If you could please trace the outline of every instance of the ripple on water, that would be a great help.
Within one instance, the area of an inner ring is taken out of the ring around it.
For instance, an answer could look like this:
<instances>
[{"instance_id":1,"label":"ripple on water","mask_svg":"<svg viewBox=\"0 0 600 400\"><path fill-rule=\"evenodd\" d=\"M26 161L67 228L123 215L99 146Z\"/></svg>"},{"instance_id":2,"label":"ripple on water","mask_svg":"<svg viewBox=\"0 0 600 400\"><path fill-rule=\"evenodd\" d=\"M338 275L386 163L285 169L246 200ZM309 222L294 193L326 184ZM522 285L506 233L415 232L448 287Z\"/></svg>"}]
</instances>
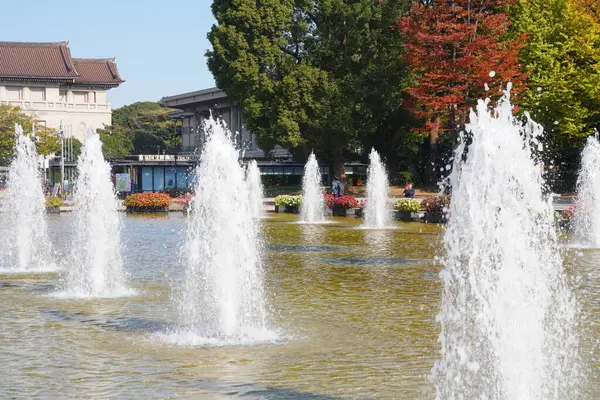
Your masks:
<instances>
[{"instance_id":1,"label":"ripple on water","mask_svg":"<svg viewBox=\"0 0 600 400\"><path fill-rule=\"evenodd\" d=\"M188 330L182 329L153 334L154 339L169 345L193 347L239 347L263 345L271 345L284 343L286 341L278 331L267 329L252 329L248 328L238 334L229 336L221 336L212 334L205 334L192 330Z\"/></svg>"},{"instance_id":2,"label":"ripple on water","mask_svg":"<svg viewBox=\"0 0 600 400\"><path fill-rule=\"evenodd\" d=\"M107 299L128 297L132 297L138 295L138 293L136 290L128 288L119 288L117 289L104 291L96 293L90 293L79 291L59 291L47 294L48 296L60 299Z\"/></svg>"}]
</instances>

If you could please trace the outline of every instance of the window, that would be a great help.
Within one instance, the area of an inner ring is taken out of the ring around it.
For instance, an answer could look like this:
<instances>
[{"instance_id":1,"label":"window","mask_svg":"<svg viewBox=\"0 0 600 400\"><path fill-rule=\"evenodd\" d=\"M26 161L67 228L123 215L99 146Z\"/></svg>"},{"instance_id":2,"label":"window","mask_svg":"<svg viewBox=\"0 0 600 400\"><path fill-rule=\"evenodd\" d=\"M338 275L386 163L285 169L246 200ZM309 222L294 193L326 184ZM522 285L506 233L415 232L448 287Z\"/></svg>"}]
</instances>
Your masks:
<instances>
[{"instance_id":1,"label":"window","mask_svg":"<svg viewBox=\"0 0 600 400\"><path fill-rule=\"evenodd\" d=\"M97 103L97 94L98 93L94 92L92 94L92 103Z\"/></svg>"},{"instance_id":2,"label":"window","mask_svg":"<svg viewBox=\"0 0 600 400\"><path fill-rule=\"evenodd\" d=\"M88 101L88 94L87 92L83 92L75 91L77 92L73 92L74 100L75 103L87 103Z\"/></svg>"},{"instance_id":3,"label":"window","mask_svg":"<svg viewBox=\"0 0 600 400\"><path fill-rule=\"evenodd\" d=\"M23 96L22 95L22 89L21 87L13 86L6 86L6 92L8 101L9 100L22 100Z\"/></svg>"},{"instance_id":4,"label":"window","mask_svg":"<svg viewBox=\"0 0 600 400\"><path fill-rule=\"evenodd\" d=\"M152 167L142 167L142 190L145 191L152 191L153 189L153 174Z\"/></svg>"},{"instance_id":5,"label":"window","mask_svg":"<svg viewBox=\"0 0 600 400\"><path fill-rule=\"evenodd\" d=\"M62 102L66 102L67 100L67 91L62 89L60 90L59 91L59 101Z\"/></svg>"},{"instance_id":6,"label":"window","mask_svg":"<svg viewBox=\"0 0 600 400\"><path fill-rule=\"evenodd\" d=\"M30 93L31 101L45 101L46 99L46 92L45 88L33 87L30 88Z\"/></svg>"}]
</instances>

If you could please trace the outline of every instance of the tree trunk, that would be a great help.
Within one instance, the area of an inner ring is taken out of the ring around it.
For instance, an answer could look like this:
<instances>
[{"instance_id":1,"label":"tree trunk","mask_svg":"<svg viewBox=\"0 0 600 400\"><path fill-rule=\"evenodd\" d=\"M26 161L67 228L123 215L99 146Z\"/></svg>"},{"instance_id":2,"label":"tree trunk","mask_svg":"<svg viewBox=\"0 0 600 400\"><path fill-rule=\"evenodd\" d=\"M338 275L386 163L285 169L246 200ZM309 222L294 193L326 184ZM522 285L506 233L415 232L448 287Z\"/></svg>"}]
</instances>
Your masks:
<instances>
[{"instance_id":1,"label":"tree trunk","mask_svg":"<svg viewBox=\"0 0 600 400\"><path fill-rule=\"evenodd\" d=\"M434 185L438 183L437 174L437 164L436 166L439 151L438 147L438 143L440 123L440 117L436 116L434 121L431 127L429 137L429 158L425 176L427 184Z\"/></svg>"},{"instance_id":2,"label":"tree trunk","mask_svg":"<svg viewBox=\"0 0 600 400\"><path fill-rule=\"evenodd\" d=\"M346 177L344 165L345 161L343 151L343 150L338 148L333 151L333 155L332 174L330 177L331 179L336 175L345 187L346 181Z\"/></svg>"}]
</instances>

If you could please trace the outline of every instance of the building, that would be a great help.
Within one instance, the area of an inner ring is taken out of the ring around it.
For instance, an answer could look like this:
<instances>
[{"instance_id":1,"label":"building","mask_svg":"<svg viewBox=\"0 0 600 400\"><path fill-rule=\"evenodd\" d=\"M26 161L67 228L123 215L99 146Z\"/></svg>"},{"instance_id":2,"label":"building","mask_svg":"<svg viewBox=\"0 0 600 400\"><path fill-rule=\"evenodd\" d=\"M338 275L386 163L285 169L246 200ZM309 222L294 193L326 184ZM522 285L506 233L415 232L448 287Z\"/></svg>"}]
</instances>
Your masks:
<instances>
[{"instance_id":1,"label":"building","mask_svg":"<svg viewBox=\"0 0 600 400\"><path fill-rule=\"evenodd\" d=\"M245 158L250 159L262 159L291 160L291 154L285 149L278 147L270 154L265 154L257 145L255 135L248 131L244 125L241 107L231 100L224 91L218 88L211 88L162 98L159 103L164 107L180 110L170 114L170 118L182 120L181 132L182 136L182 153L193 153L200 148L204 138L202 126L203 120L208 119L211 114L222 119L232 133L237 133L236 138Z\"/></svg>"},{"instance_id":2,"label":"building","mask_svg":"<svg viewBox=\"0 0 600 400\"><path fill-rule=\"evenodd\" d=\"M97 129L111 124L111 106L107 96L107 91L120 85L124 81L120 76L113 58L99 59L72 58L67 42L42 43L0 42L0 105L9 105L18 106L25 112L39 119L42 124L58 130L62 121L64 135L75 137L82 141L88 129Z\"/></svg>"}]
</instances>

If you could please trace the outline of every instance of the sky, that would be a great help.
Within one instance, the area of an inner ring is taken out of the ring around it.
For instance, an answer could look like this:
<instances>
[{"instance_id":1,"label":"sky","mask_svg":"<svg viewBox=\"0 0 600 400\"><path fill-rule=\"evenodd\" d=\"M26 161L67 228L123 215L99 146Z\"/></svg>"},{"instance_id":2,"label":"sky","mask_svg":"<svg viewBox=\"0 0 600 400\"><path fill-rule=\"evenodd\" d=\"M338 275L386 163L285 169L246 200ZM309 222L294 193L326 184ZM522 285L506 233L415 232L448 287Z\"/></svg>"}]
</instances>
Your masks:
<instances>
[{"instance_id":1,"label":"sky","mask_svg":"<svg viewBox=\"0 0 600 400\"><path fill-rule=\"evenodd\" d=\"M206 35L215 21L210 10L211 0L178 0L174 1L140 0L106 0L94 1L70 0L24 0L18 1L3 1L1 6L0 41L48 42L69 41L72 58L104 58L115 57L120 75L126 82L119 87L109 91L108 96L113 108L141 101L158 101L161 97L215 87L214 80L206 65L204 54L210 47Z\"/></svg>"}]
</instances>

